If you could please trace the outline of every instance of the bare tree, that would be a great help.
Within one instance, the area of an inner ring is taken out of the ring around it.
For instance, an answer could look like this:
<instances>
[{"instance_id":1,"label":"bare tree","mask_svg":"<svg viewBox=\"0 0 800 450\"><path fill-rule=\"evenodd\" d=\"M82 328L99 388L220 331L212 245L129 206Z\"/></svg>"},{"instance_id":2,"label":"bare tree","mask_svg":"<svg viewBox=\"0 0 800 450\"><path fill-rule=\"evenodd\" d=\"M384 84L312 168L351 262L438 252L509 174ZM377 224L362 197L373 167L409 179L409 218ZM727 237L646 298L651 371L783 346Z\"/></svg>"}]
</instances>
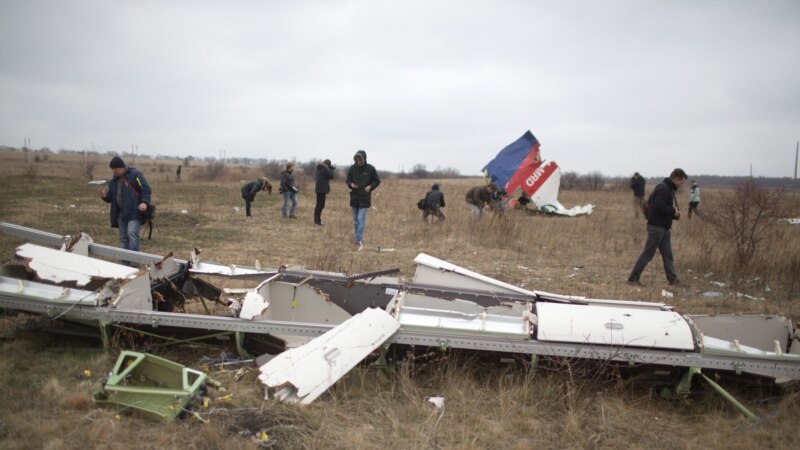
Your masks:
<instances>
[{"instance_id":1,"label":"bare tree","mask_svg":"<svg viewBox=\"0 0 800 450\"><path fill-rule=\"evenodd\" d=\"M759 249L759 243L770 235L782 214L782 200L785 193L782 189L770 191L758 185L755 181L751 179L736 186L733 192L728 194L721 194L716 204L705 211L702 216L713 229L731 245L739 271L745 269Z\"/></svg>"}]
</instances>

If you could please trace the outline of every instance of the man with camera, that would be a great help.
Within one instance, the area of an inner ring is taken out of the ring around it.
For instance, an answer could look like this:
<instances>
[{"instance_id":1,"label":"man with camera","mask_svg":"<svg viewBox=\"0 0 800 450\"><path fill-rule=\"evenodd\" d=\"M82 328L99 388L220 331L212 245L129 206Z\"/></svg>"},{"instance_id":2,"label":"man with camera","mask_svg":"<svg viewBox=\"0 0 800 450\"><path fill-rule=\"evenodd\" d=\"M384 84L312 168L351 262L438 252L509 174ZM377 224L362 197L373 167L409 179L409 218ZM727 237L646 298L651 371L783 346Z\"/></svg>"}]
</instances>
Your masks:
<instances>
[{"instance_id":1,"label":"man with camera","mask_svg":"<svg viewBox=\"0 0 800 450\"><path fill-rule=\"evenodd\" d=\"M678 285L679 281L675 269L671 244L670 230L673 220L679 220L681 215L675 197L675 193L685 182L688 177L682 169L676 168L671 172L670 176L657 185L648 200L647 217L647 229L648 237L643 251L639 257L627 281L631 284L640 285L640 276L654 255L657 248L661 254L667 279L670 285Z\"/></svg>"},{"instance_id":2,"label":"man with camera","mask_svg":"<svg viewBox=\"0 0 800 450\"><path fill-rule=\"evenodd\" d=\"M321 215L322 211L325 207L326 199L327 194L330 192L330 182L334 177L335 168L329 159L325 159L323 162L317 165L315 175L315 181L316 203L314 213L314 225L319 226L324 226L324 224L321 220Z\"/></svg>"},{"instance_id":3,"label":"man with camera","mask_svg":"<svg viewBox=\"0 0 800 450\"><path fill-rule=\"evenodd\" d=\"M132 166L127 166L120 156L114 156L111 160L109 165L114 176L108 181L108 186L99 191L100 196L103 201L111 204L110 213L111 228L119 228L119 235L122 248L134 251L140 251L140 239L139 234L142 223L146 220L145 214L151 201L152 189L142 173Z\"/></svg>"}]
</instances>

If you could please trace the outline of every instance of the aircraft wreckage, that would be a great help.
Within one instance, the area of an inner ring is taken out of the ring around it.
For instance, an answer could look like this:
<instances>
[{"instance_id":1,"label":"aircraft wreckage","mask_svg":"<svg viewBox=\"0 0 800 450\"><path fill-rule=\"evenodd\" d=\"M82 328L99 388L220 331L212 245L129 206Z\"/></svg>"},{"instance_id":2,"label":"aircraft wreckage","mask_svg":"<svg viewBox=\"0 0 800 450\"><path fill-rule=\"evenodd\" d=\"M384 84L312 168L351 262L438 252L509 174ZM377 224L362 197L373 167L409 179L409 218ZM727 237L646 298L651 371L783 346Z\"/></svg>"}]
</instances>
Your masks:
<instances>
[{"instance_id":1,"label":"aircraft wreckage","mask_svg":"<svg viewBox=\"0 0 800 450\"><path fill-rule=\"evenodd\" d=\"M608 361L670 377L678 393L687 393L695 373L724 394L723 389L700 371L773 379L777 384L800 380L800 339L790 319L779 315L684 315L664 303L594 299L523 289L421 253L415 258L416 270L411 281L400 278L396 269L353 275L288 267L273 270L205 262L195 249L188 260L125 250L93 242L87 235L63 236L7 223L0 223L5 233L29 242L17 247L14 261L0 270L0 307L69 322L93 326L107 345L109 329L120 328L180 343L226 334L234 337L241 353L273 355L261 367L260 379L267 387L267 394L285 401L308 404L371 353L392 344L530 355L534 363L541 357ZM227 315L185 313L186 297L198 297L225 302ZM199 276L247 280L256 284L255 288L220 290ZM121 260L141 264L142 270L108 261ZM745 415L751 413L729 398Z\"/></svg>"}]
</instances>

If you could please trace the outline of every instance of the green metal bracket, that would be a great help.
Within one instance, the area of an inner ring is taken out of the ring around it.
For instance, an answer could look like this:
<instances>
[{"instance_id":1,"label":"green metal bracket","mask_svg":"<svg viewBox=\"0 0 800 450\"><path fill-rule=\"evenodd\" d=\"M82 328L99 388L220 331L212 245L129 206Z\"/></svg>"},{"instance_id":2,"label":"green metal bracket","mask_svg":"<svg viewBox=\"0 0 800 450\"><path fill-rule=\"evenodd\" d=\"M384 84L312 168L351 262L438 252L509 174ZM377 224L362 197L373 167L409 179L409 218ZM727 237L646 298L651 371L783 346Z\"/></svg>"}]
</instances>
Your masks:
<instances>
[{"instance_id":1,"label":"green metal bracket","mask_svg":"<svg viewBox=\"0 0 800 450\"><path fill-rule=\"evenodd\" d=\"M755 419L758 417L748 409L733 396L729 393L721 386L702 373L700 368L695 367L691 367L683 377L676 387L676 393L680 395L688 395L691 390L691 382L692 378L695 374L699 374L710 386L733 406L748 418Z\"/></svg>"},{"instance_id":2,"label":"green metal bracket","mask_svg":"<svg viewBox=\"0 0 800 450\"><path fill-rule=\"evenodd\" d=\"M245 332L235 332L235 340L237 352L240 357L245 358L252 358L255 357L248 352L244 349L244 344Z\"/></svg>"},{"instance_id":3,"label":"green metal bracket","mask_svg":"<svg viewBox=\"0 0 800 450\"><path fill-rule=\"evenodd\" d=\"M187 409L190 404L200 399L200 388L205 384L218 385L209 379L205 373L185 367L177 363L150 354L128 351L122 351L105 384L93 396L95 403L99 405L111 405L119 407L131 407L151 419L172 421Z\"/></svg>"},{"instance_id":4,"label":"green metal bracket","mask_svg":"<svg viewBox=\"0 0 800 450\"><path fill-rule=\"evenodd\" d=\"M388 384L390 381L390 376L394 374L394 370L389 365L387 361L386 357L390 344L384 343L380 348L380 354L377 360L370 366L376 370L379 378L384 384Z\"/></svg>"},{"instance_id":5,"label":"green metal bracket","mask_svg":"<svg viewBox=\"0 0 800 450\"><path fill-rule=\"evenodd\" d=\"M101 339L104 351L109 351L111 347L110 343L110 339L108 331L108 326L110 323L106 321L98 321L101 337Z\"/></svg>"}]
</instances>

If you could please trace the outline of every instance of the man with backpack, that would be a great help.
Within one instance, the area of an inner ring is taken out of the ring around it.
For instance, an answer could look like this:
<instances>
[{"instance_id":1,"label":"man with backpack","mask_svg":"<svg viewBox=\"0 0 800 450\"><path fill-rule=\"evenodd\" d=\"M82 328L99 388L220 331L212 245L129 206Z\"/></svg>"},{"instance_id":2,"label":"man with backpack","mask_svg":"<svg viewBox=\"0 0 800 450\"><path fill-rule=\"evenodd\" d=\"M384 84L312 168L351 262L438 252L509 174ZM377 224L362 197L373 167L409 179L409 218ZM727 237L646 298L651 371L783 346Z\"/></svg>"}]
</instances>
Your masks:
<instances>
[{"instance_id":1,"label":"man with backpack","mask_svg":"<svg viewBox=\"0 0 800 450\"><path fill-rule=\"evenodd\" d=\"M633 269L627 280L629 284L640 285L640 276L647 265L652 259L657 248L661 254L666 276L670 285L678 285L679 281L675 269L671 244L670 230L673 220L679 220L681 214L675 199L675 193L685 182L688 177L682 169L676 168L671 172L670 176L657 185L648 200L646 206L647 230L648 236L643 251L637 260Z\"/></svg>"},{"instance_id":2,"label":"man with backpack","mask_svg":"<svg viewBox=\"0 0 800 450\"><path fill-rule=\"evenodd\" d=\"M110 213L111 228L119 228L119 235L122 248L134 251L140 251L140 239L139 234L142 223L147 221L146 213L151 202L152 189L141 172L132 166L126 165L122 158L114 155L109 164L114 176L108 181L108 186L99 192L102 200L111 204Z\"/></svg>"}]
</instances>

